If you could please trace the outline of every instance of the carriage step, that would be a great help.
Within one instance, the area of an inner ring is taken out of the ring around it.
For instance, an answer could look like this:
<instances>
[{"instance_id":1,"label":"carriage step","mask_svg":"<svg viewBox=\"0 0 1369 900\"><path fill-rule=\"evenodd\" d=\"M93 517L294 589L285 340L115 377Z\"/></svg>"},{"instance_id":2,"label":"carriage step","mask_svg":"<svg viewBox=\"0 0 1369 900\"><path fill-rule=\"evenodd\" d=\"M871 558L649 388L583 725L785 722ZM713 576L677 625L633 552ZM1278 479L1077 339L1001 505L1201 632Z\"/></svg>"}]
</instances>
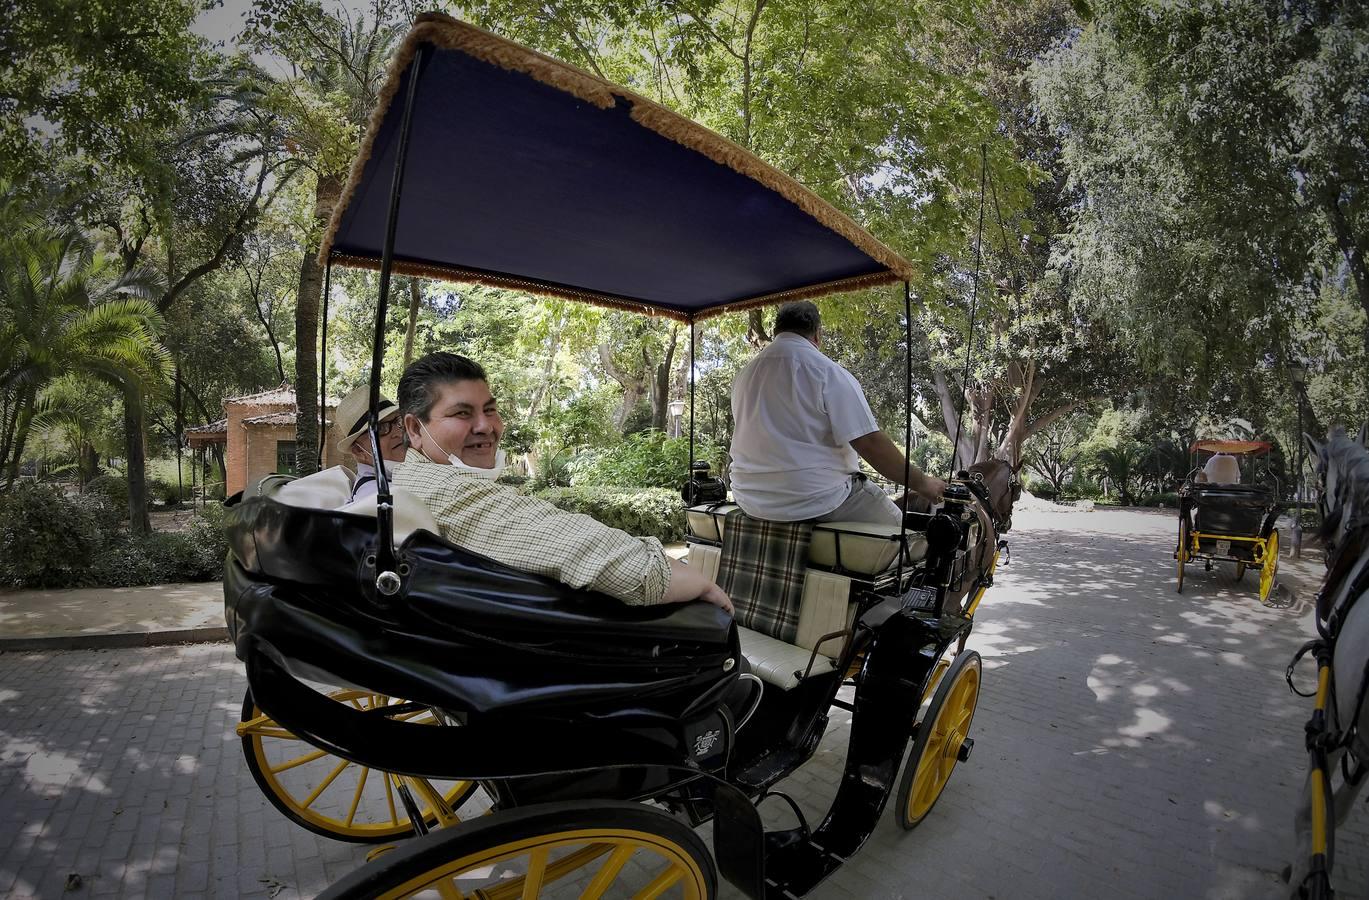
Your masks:
<instances>
[{"instance_id":1,"label":"carriage step","mask_svg":"<svg viewBox=\"0 0 1369 900\"><path fill-rule=\"evenodd\" d=\"M960 747L957 753L957 758L959 762L966 762L970 758L974 745L974 740L970 738L965 738Z\"/></svg>"}]
</instances>

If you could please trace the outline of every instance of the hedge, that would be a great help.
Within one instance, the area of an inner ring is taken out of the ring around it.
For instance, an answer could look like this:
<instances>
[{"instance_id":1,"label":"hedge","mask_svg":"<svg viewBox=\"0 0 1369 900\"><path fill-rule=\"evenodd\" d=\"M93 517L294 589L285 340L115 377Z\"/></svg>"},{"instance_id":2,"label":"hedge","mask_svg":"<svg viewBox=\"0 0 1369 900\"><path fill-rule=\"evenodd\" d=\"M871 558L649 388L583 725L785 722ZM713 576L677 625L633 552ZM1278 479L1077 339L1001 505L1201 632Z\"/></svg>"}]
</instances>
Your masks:
<instances>
[{"instance_id":1,"label":"hedge","mask_svg":"<svg viewBox=\"0 0 1369 900\"><path fill-rule=\"evenodd\" d=\"M545 500L566 511L586 514L605 524L635 535L656 537L664 543L683 541L685 526L684 507L679 495L674 491L659 488L625 489L588 487L550 488L535 492L533 496Z\"/></svg>"},{"instance_id":2,"label":"hedge","mask_svg":"<svg viewBox=\"0 0 1369 900\"><path fill-rule=\"evenodd\" d=\"M73 497L48 484L21 484L0 496L0 585L35 588L98 586L120 587L182 581L204 581L220 579L227 548L222 525L223 507L212 506L199 515L185 532L157 532L139 536L117 526L122 517L102 490Z\"/></svg>"}]
</instances>

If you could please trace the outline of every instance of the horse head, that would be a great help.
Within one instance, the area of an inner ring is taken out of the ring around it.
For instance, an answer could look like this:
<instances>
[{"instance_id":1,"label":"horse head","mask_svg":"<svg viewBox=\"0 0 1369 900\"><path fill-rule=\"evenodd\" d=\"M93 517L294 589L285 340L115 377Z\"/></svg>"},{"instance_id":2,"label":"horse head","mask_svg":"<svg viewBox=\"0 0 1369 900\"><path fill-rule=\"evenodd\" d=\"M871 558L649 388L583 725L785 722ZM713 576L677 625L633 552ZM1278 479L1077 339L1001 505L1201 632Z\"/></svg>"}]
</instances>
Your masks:
<instances>
[{"instance_id":1,"label":"horse head","mask_svg":"<svg viewBox=\"0 0 1369 900\"><path fill-rule=\"evenodd\" d=\"M1305 437L1320 484L1319 504L1322 521L1321 533L1327 544L1328 553L1334 553L1335 548L1343 543L1348 533L1369 524L1369 423L1352 440L1341 427L1332 428L1325 443L1319 443L1309 436Z\"/></svg>"},{"instance_id":2,"label":"horse head","mask_svg":"<svg viewBox=\"0 0 1369 900\"><path fill-rule=\"evenodd\" d=\"M964 474L969 481L981 486L987 498L995 528L1001 534L1011 529L1011 516L1013 505L1020 496L1022 487L1018 474L1020 464L1015 467L1006 461L998 458L991 459L973 464Z\"/></svg>"}]
</instances>

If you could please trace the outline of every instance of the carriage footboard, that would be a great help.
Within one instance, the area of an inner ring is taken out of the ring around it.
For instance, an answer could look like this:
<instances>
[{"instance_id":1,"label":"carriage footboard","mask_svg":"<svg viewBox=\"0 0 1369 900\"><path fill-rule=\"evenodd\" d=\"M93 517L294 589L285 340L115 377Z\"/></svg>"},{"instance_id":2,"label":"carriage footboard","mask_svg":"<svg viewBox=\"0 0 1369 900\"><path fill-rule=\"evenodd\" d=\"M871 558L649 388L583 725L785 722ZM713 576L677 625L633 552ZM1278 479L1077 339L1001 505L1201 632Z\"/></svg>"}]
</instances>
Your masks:
<instances>
[{"instance_id":1,"label":"carriage footboard","mask_svg":"<svg viewBox=\"0 0 1369 900\"><path fill-rule=\"evenodd\" d=\"M866 669L855 696L851 732L843 776L834 803L823 822L809 835L801 829L768 833L766 839L767 898L803 897L859 849L873 831L885 807L906 751L925 682L938 658L967 625L967 621L950 615L938 620L900 609L894 600L871 609L860 623L874 632Z\"/></svg>"}]
</instances>

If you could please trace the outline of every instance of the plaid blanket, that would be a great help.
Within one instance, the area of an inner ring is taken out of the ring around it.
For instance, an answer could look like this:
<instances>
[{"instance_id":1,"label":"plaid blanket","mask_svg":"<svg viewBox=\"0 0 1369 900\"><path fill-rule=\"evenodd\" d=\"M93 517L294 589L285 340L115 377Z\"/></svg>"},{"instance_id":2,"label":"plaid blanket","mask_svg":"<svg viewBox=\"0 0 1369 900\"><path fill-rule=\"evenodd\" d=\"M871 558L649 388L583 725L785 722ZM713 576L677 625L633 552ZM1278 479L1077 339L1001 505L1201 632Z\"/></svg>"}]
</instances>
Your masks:
<instances>
[{"instance_id":1,"label":"plaid blanket","mask_svg":"<svg viewBox=\"0 0 1369 900\"><path fill-rule=\"evenodd\" d=\"M733 510L726 515L717 583L734 601L736 624L792 644L797 637L808 549L813 527L811 522L781 523L751 518L740 510Z\"/></svg>"}]
</instances>

